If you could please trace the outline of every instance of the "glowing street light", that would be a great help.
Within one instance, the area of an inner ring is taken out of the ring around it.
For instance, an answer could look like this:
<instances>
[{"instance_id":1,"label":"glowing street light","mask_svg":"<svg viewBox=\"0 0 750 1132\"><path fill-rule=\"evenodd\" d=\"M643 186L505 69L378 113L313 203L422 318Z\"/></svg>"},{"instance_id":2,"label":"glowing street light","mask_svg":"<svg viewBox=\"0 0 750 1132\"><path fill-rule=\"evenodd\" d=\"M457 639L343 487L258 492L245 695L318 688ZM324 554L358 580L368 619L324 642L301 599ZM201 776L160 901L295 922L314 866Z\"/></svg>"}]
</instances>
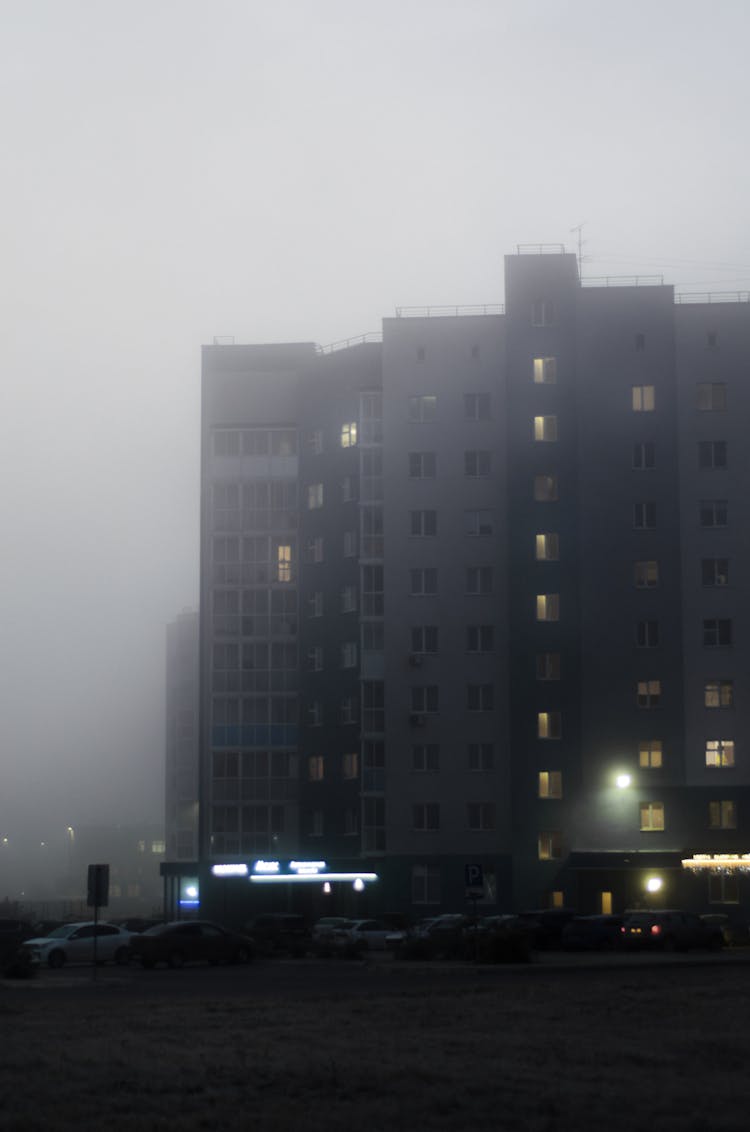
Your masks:
<instances>
[{"instance_id":1,"label":"glowing street light","mask_svg":"<svg viewBox=\"0 0 750 1132\"><path fill-rule=\"evenodd\" d=\"M646 885L647 892L656 893L662 889L663 881L661 877L655 876L647 878Z\"/></svg>"},{"instance_id":2,"label":"glowing street light","mask_svg":"<svg viewBox=\"0 0 750 1132\"><path fill-rule=\"evenodd\" d=\"M615 782L618 789L627 789L631 784L632 780L630 774L622 773L617 775Z\"/></svg>"}]
</instances>

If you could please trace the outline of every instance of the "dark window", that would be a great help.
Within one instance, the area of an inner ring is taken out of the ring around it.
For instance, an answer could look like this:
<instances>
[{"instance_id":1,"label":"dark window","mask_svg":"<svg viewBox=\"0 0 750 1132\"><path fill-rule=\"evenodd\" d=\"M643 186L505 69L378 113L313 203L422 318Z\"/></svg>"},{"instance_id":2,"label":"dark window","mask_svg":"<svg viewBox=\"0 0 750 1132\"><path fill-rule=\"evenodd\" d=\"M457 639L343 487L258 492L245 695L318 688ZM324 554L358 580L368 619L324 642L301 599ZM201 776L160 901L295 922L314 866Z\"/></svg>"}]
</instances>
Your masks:
<instances>
[{"instance_id":1,"label":"dark window","mask_svg":"<svg viewBox=\"0 0 750 1132\"><path fill-rule=\"evenodd\" d=\"M636 628L636 643L639 648L651 648L658 647L659 643L659 623L655 620L644 620L638 622Z\"/></svg>"},{"instance_id":2,"label":"dark window","mask_svg":"<svg viewBox=\"0 0 750 1132\"><path fill-rule=\"evenodd\" d=\"M636 529L652 529L656 527L656 504L653 502L639 502L634 504L633 519L633 524Z\"/></svg>"},{"instance_id":3,"label":"dark window","mask_svg":"<svg viewBox=\"0 0 750 1132\"><path fill-rule=\"evenodd\" d=\"M726 409L726 383L701 383L697 385L697 407L699 411L721 411Z\"/></svg>"},{"instance_id":4,"label":"dark window","mask_svg":"<svg viewBox=\"0 0 750 1132\"><path fill-rule=\"evenodd\" d=\"M714 647L731 646L732 642L732 623L731 619L704 619L703 624L703 643L705 647Z\"/></svg>"},{"instance_id":5,"label":"dark window","mask_svg":"<svg viewBox=\"0 0 750 1132\"><path fill-rule=\"evenodd\" d=\"M698 445L698 455L699 467L702 469L723 469L727 467L727 445L726 441L720 440L714 441L701 441Z\"/></svg>"},{"instance_id":6,"label":"dark window","mask_svg":"<svg viewBox=\"0 0 750 1132\"><path fill-rule=\"evenodd\" d=\"M633 445L633 456L632 465L635 470L646 470L655 468L655 442L644 442Z\"/></svg>"},{"instance_id":7,"label":"dark window","mask_svg":"<svg viewBox=\"0 0 750 1132\"><path fill-rule=\"evenodd\" d=\"M726 586L728 583L728 564L729 560L726 558L708 558L701 561L701 580L703 586L716 587Z\"/></svg>"},{"instance_id":8,"label":"dark window","mask_svg":"<svg viewBox=\"0 0 750 1132\"><path fill-rule=\"evenodd\" d=\"M724 499L716 499L712 500L701 500L699 511L700 525L703 527L723 527L727 526L728 520L728 501Z\"/></svg>"}]
</instances>

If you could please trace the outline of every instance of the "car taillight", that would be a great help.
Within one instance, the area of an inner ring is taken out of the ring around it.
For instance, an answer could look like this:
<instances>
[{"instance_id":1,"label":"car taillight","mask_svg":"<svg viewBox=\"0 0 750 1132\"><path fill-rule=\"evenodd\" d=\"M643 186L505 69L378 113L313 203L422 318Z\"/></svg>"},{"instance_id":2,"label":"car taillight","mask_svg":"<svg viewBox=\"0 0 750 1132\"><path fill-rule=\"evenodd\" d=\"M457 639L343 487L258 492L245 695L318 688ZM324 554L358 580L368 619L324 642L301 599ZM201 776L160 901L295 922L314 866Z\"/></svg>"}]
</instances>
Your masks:
<instances>
[{"instance_id":1,"label":"car taillight","mask_svg":"<svg viewBox=\"0 0 750 1132\"><path fill-rule=\"evenodd\" d=\"M626 932L626 928L623 926L622 927L621 925L620 932L624 934Z\"/></svg>"},{"instance_id":2,"label":"car taillight","mask_svg":"<svg viewBox=\"0 0 750 1132\"><path fill-rule=\"evenodd\" d=\"M660 934L661 930L661 926L657 924L653 924L650 929L652 934L656 935Z\"/></svg>"}]
</instances>

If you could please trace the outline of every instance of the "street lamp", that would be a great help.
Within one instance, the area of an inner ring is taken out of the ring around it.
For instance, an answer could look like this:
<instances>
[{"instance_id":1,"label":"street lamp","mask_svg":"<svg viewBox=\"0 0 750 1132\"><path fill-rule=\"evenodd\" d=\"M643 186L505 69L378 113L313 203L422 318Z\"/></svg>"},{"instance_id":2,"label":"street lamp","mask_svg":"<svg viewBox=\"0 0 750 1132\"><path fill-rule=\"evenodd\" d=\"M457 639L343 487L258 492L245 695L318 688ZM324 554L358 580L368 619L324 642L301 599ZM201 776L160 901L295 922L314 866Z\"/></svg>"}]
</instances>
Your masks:
<instances>
[{"instance_id":1,"label":"street lamp","mask_svg":"<svg viewBox=\"0 0 750 1132\"><path fill-rule=\"evenodd\" d=\"M630 774L626 773L621 773L616 776L615 783L618 789L627 789L631 784L632 780Z\"/></svg>"}]
</instances>

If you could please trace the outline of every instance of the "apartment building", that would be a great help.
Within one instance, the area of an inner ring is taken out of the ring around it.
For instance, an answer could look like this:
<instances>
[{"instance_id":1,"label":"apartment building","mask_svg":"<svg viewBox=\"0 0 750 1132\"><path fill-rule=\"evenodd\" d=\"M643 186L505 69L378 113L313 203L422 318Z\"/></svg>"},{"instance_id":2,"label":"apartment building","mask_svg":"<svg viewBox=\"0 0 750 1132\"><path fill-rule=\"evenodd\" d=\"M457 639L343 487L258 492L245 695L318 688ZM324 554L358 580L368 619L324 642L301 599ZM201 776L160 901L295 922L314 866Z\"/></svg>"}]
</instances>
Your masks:
<instances>
[{"instance_id":1,"label":"apartment building","mask_svg":"<svg viewBox=\"0 0 750 1132\"><path fill-rule=\"evenodd\" d=\"M679 296L659 279L580 281L575 255L537 246L506 258L505 306L403 310L383 321L382 334L323 351L311 343L206 346L203 355L200 671L200 859L202 903L243 917L265 906L423 915L465 907L467 865L482 869L476 909L486 913L558 904L593 911L655 903L724 908L746 899L750 777L744 685L748 677L748 456L743 434L750 394L743 367L750 348L749 296Z\"/></svg>"}]
</instances>

